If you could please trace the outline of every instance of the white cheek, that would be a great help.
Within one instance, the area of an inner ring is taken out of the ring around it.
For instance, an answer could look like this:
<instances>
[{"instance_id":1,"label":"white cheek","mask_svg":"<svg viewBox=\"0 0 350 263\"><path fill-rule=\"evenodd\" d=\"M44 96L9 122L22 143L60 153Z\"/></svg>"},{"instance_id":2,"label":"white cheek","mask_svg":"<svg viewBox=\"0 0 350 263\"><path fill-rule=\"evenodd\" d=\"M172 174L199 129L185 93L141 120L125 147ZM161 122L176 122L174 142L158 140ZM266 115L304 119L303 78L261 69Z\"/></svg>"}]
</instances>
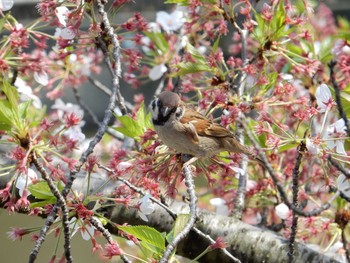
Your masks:
<instances>
[{"instance_id":1,"label":"white cheek","mask_svg":"<svg viewBox=\"0 0 350 263\"><path fill-rule=\"evenodd\" d=\"M154 109L151 108L152 119L157 119L159 115L159 110L158 106L155 106Z\"/></svg>"}]
</instances>

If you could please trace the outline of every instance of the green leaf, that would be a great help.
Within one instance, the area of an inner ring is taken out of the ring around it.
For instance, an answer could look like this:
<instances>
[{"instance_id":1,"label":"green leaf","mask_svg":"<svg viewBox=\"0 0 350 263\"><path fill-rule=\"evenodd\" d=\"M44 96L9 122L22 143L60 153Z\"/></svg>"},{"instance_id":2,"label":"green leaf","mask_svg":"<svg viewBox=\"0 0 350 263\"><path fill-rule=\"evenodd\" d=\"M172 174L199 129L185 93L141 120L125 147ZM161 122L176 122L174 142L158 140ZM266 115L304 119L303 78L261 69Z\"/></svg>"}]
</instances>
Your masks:
<instances>
[{"instance_id":1,"label":"green leaf","mask_svg":"<svg viewBox=\"0 0 350 263\"><path fill-rule=\"evenodd\" d=\"M16 88L14 86L10 85L7 80L3 79L3 83L2 90L5 94L10 104L10 105L13 109L17 109L18 103L19 95Z\"/></svg>"},{"instance_id":2,"label":"green leaf","mask_svg":"<svg viewBox=\"0 0 350 263\"><path fill-rule=\"evenodd\" d=\"M48 185L46 181L41 181L35 184L30 184L28 187L28 189L33 196L38 199L49 200L50 200L53 198L55 198ZM59 191L62 191L64 187L62 183L60 182L54 182Z\"/></svg>"},{"instance_id":3,"label":"green leaf","mask_svg":"<svg viewBox=\"0 0 350 263\"><path fill-rule=\"evenodd\" d=\"M33 100L29 100L24 102L20 104L19 105L19 113L22 119L25 119L27 116L28 107L31 105L32 101Z\"/></svg>"},{"instance_id":4,"label":"green leaf","mask_svg":"<svg viewBox=\"0 0 350 263\"><path fill-rule=\"evenodd\" d=\"M193 46L189 43L187 43L186 48L187 52L190 53L193 58L195 58L197 63L200 62L200 64L202 64L206 63L206 59L205 58L198 50L198 49Z\"/></svg>"},{"instance_id":5,"label":"green leaf","mask_svg":"<svg viewBox=\"0 0 350 263\"><path fill-rule=\"evenodd\" d=\"M160 51L161 49L162 54L166 53L168 51L169 47L167 42L165 38L162 33L158 32L144 32L144 33L155 45Z\"/></svg>"},{"instance_id":6,"label":"green leaf","mask_svg":"<svg viewBox=\"0 0 350 263\"><path fill-rule=\"evenodd\" d=\"M211 72L213 71L208 65L196 63L186 62L184 63L180 63L176 66L179 68L179 71L174 74L176 76L180 76L188 74L198 73L203 72Z\"/></svg>"},{"instance_id":7,"label":"green leaf","mask_svg":"<svg viewBox=\"0 0 350 263\"><path fill-rule=\"evenodd\" d=\"M213 45L213 51L216 52L218 48L220 40L220 35L219 35Z\"/></svg>"},{"instance_id":8,"label":"green leaf","mask_svg":"<svg viewBox=\"0 0 350 263\"><path fill-rule=\"evenodd\" d=\"M9 11L4 17L0 19L0 31L4 30L3 29L3 27L8 18L9 14L10 15Z\"/></svg>"},{"instance_id":9,"label":"green leaf","mask_svg":"<svg viewBox=\"0 0 350 263\"><path fill-rule=\"evenodd\" d=\"M54 204L56 203L56 198L54 197L50 197L52 198L47 199L44 201L37 202L33 202L30 204L30 208L43 207L47 205Z\"/></svg>"},{"instance_id":10,"label":"green leaf","mask_svg":"<svg viewBox=\"0 0 350 263\"><path fill-rule=\"evenodd\" d=\"M187 223L190 217L190 215L188 214L179 214L176 219L174 227L174 235L175 237L183 230Z\"/></svg>"},{"instance_id":11,"label":"green leaf","mask_svg":"<svg viewBox=\"0 0 350 263\"><path fill-rule=\"evenodd\" d=\"M165 249L165 239L161 233L155 229L147 226L118 226L118 230L119 229L133 236L142 241L142 246L156 253L162 253Z\"/></svg>"},{"instance_id":12,"label":"green leaf","mask_svg":"<svg viewBox=\"0 0 350 263\"><path fill-rule=\"evenodd\" d=\"M300 144L296 142L294 143L289 143L278 148L278 152L280 153L286 151L290 149L295 148Z\"/></svg>"},{"instance_id":13,"label":"green leaf","mask_svg":"<svg viewBox=\"0 0 350 263\"><path fill-rule=\"evenodd\" d=\"M139 137L149 128L152 126L151 119L151 115L150 113L146 114L145 111L144 103L142 102L138 111L136 114L136 120L129 116L123 115L125 116L116 116L116 118L120 121L123 126L124 127L115 127L112 129L114 129L129 137L139 141L140 139Z\"/></svg>"},{"instance_id":14,"label":"green leaf","mask_svg":"<svg viewBox=\"0 0 350 263\"><path fill-rule=\"evenodd\" d=\"M122 123L123 127L114 127L114 129L131 138L135 139L142 134L142 129L137 122L132 117L128 116L120 116L116 118Z\"/></svg>"},{"instance_id":15,"label":"green leaf","mask_svg":"<svg viewBox=\"0 0 350 263\"><path fill-rule=\"evenodd\" d=\"M0 100L0 124L7 125L11 126L13 123L15 117L13 113L12 108L9 102L9 101L4 100Z\"/></svg>"}]
</instances>

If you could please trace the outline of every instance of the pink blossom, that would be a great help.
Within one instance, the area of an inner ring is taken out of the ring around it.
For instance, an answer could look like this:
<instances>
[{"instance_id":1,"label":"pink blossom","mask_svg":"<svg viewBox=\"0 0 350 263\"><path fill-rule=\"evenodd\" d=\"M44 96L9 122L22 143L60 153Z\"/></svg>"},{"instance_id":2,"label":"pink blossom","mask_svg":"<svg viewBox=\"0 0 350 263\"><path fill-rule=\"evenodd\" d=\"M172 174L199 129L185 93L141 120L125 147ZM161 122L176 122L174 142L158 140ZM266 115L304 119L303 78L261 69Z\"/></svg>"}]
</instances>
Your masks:
<instances>
[{"instance_id":1,"label":"pink blossom","mask_svg":"<svg viewBox=\"0 0 350 263\"><path fill-rule=\"evenodd\" d=\"M4 203L9 197L10 199L12 195L11 192L12 183L10 182L9 181L6 185L6 187L0 190L0 198L2 203Z\"/></svg>"},{"instance_id":2,"label":"pink blossom","mask_svg":"<svg viewBox=\"0 0 350 263\"><path fill-rule=\"evenodd\" d=\"M123 252L118 245L114 242L110 243L105 246L105 252L104 256L108 258L108 259L112 259L112 257L117 256L119 256L123 254Z\"/></svg>"},{"instance_id":3,"label":"pink blossom","mask_svg":"<svg viewBox=\"0 0 350 263\"><path fill-rule=\"evenodd\" d=\"M27 229L16 227L11 227L11 231L7 232L8 237L13 241L20 240L22 240L22 237L27 234L30 233Z\"/></svg>"}]
</instances>

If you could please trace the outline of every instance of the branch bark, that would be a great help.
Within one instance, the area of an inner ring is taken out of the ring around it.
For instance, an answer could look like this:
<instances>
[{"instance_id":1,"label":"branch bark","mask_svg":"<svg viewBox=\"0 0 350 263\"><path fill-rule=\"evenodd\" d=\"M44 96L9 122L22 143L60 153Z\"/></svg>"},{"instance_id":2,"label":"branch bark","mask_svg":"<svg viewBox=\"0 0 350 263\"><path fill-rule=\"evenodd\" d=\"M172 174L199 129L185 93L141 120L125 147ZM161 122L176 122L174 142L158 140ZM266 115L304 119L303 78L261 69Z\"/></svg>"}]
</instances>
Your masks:
<instances>
[{"instance_id":1,"label":"branch bark","mask_svg":"<svg viewBox=\"0 0 350 263\"><path fill-rule=\"evenodd\" d=\"M196 222L194 226L203 233L209 235L214 240L222 236L227 244L227 251L242 262L261 262L272 263L287 262L288 244L288 240L269 230L264 229L249 225L234 218L230 217L222 216L203 210L198 209L197 218ZM145 222L139 217L136 209L132 208L127 208L122 205L116 205L112 207L107 207L99 212L115 223L120 224L128 223L130 225L147 225L155 228L159 231L170 232L174 223L173 217L161 206L155 204L155 211L148 218L149 222ZM201 235L197 231L191 230L188 236L181 241L177 247L176 253L187 258L195 258L211 244L209 240ZM324 255L320 252L315 251L302 244L295 242L295 262L325 262L323 263L339 262ZM227 256L222 250L215 250L210 252L200 259L200 262L233 262L231 257ZM169 207L173 211L180 213L188 213L188 204L174 201ZM83 187L84 177L78 175L73 188L78 188ZM91 191L97 188L104 183L101 179L97 179L91 182L92 187ZM0 177L0 189L4 188L8 179L10 178ZM113 234L117 234L118 229L108 224L108 230ZM0 207L4 206L0 201Z\"/></svg>"}]
</instances>

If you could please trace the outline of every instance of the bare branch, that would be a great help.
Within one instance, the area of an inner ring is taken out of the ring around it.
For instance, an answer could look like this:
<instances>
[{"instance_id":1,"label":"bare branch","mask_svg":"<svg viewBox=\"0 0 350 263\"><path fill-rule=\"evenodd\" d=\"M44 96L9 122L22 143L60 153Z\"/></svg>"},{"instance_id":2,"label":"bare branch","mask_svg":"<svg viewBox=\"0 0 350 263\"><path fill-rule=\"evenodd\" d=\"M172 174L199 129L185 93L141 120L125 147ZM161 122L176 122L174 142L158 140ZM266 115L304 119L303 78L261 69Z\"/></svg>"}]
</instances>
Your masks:
<instances>
[{"instance_id":1,"label":"bare branch","mask_svg":"<svg viewBox=\"0 0 350 263\"><path fill-rule=\"evenodd\" d=\"M292 175L293 175L293 184L292 188L293 196L293 206L298 207L299 207L298 203L299 181L299 170L303 154L305 152L306 148L306 144L303 142L301 142L298 148L298 153ZM294 259L295 245L295 240L297 232L298 215L295 211L291 211L293 212L291 230L289 240L288 263L292 263Z\"/></svg>"},{"instance_id":2,"label":"bare branch","mask_svg":"<svg viewBox=\"0 0 350 263\"><path fill-rule=\"evenodd\" d=\"M72 262L73 260L71 253L70 231L69 226L69 218L68 211L65 199L51 179L42 165L38 160L36 155L34 152L33 157L33 162L35 166L40 173L42 177L47 183L51 191L56 198L57 200L57 205L61 208L62 214L62 224L64 231L64 245L65 257L67 262ZM34 262L37 254L36 254L32 252L30 255L29 262ZM39 238L43 238L43 242L46 235L42 235L43 232L41 232Z\"/></svg>"}]
</instances>

